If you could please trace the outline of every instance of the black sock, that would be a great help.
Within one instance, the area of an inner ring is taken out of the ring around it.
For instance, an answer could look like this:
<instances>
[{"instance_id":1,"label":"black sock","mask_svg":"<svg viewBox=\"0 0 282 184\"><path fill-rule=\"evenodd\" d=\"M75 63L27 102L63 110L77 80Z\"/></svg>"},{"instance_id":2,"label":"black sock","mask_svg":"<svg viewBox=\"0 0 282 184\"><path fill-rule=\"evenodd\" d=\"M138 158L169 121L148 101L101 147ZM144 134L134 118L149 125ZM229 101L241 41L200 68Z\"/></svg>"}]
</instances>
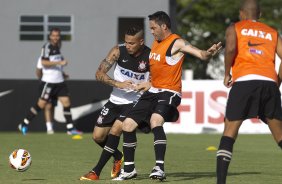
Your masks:
<instances>
[{"instance_id":1,"label":"black sock","mask_svg":"<svg viewBox=\"0 0 282 184\"><path fill-rule=\"evenodd\" d=\"M122 159L123 155L122 152L117 149L116 149L114 153L113 154L114 160L118 160Z\"/></svg>"},{"instance_id":2,"label":"black sock","mask_svg":"<svg viewBox=\"0 0 282 184\"><path fill-rule=\"evenodd\" d=\"M110 134L109 133L108 138L106 144L102 152L99 160L97 164L93 169L93 170L99 176L103 168L110 158L113 155L117 148L119 143L120 138L121 137Z\"/></svg>"},{"instance_id":3,"label":"black sock","mask_svg":"<svg viewBox=\"0 0 282 184\"><path fill-rule=\"evenodd\" d=\"M113 154L114 159L116 160L120 160L122 157L123 155L117 148ZM104 148L107 142L108 138L108 136L106 136L105 140L101 142L97 142L94 140L101 148ZM110 133L109 135L111 135Z\"/></svg>"},{"instance_id":4,"label":"black sock","mask_svg":"<svg viewBox=\"0 0 282 184\"><path fill-rule=\"evenodd\" d=\"M64 113L63 111L64 115L64 116L66 120L66 127L68 131L69 131L73 129L74 129L74 124L72 119L72 115L70 109L70 107L64 107Z\"/></svg>"},{"instance_id":5,"label":"black sock","mask_svg":"<svg viewBox=\"0 0 282 184\"><path fill-rule=\"evenodd\" d=\"M136 133L135 131L131 132L129 132L123 131L123 143L124 161L124 171L127 172L132 172L134 170L135 166L134 161L135 151L137 144L137 140Z\"/></svg>"},{"instance_id":6,"label":"black sock","mask_svg":"<svg viewBox=\"0 0 282 184\"><path fill-rule=\"evenodd\" d=\"M105 140L101 142L99 142L95 141L95 139L93 140L103 149L107 142L108 136L106 136Z\"/></svg>"},{"instance_id":7,"label":"black sock","mask_svg":"<svg viewBox=\"0 0 282 184\"><path fill-rule=\"evenodd\" d=\"M30 108L30 110L27 115L25 119L23 121L22 125L27 126L32 120L41 110L41 109L36 103L34 106Z\"/></svg>"},{"instance_id":8,"label":"black sock","mask_svg":"<svg viewBox=\"0 0 282 184\"><path fill-rule=\"evenodd\" d=\"M226 177L227 175L228 169L232 156L233 149L233 145L235 141L233 138L225 136L222 136L220 143L219 148L217 152L217 171L216 169L217 175L217 184L226 184Z\"/></svg>"},{"instance_id":9,"label":"black sock","mask_svg":"<svg viewBox=\"0 0 282 184\"><path fill-rule=\"evenodd\" d=\"M282 139L278 144L278 145L282 150Z\"/></svg>"},{"instance_id":10,"label":"black sock","mask_svg":"<svg viewBox=\"0 0 282 184\"><path fill-rule=\"evenodd\" d=\"M156 166L159 166L161 170L165 171L164 170L164 161L166 149L166 145L167 141L166 135L162 126L158 126L154 128L153 127L152 131L154 135L154 148L155 152Z\"/></svg>"}]
</instances>

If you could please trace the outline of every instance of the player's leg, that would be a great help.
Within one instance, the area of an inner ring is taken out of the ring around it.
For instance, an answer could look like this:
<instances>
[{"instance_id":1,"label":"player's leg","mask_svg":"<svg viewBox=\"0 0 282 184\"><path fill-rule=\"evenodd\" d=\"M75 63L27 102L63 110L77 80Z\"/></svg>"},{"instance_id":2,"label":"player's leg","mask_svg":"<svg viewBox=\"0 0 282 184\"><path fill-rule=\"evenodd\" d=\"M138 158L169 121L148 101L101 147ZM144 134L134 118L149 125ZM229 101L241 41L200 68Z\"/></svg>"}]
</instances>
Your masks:
<instances>
[{"instance_id":1,"label":"player's leg","mask_svg":"<svg viewBox=\"0 0 282 184\"><path fill-rule=\"evenodd\" d=\"M277 119L267 119L268 125L275 140L280 148L282 149L282 121Z\"/></svg>"},{"instance_id":2,"label":"player's leg","mask_svg":"<svg viewBox=\"0 0 282 184\"><path fill-rule=\"evenodd\" d=\"M115 150L113 154L114 159L113 164L113 166L111 172L111 178L117 178L120 173L123 162L123 154L118 148L119 143L121 134L122 134L122 122L121 120L117 120L114 124L112 128L108 137L108 142L107 140L106 146L111 148Z\"/></svg>"},{"instance_id":3,"label":"player's leg","mask_svg":"<svg viewBox=\"0 0 282 184\"><path fill-rule=\"evenodd\" d=\"M44 110L45 119L46 123L47 134L54 134L53 125L53 112L54 108L51 102L48 102L45 107Z\"/></svg>"},{"instance_id":4,"label":"player's leg","mask_svg":"<svg viewBox=\"0 0 282 184\"><path fill-rule=\"evenodd\" d=\"M177 106L180 104L181 100L180 96L178 94L166 91L164 91L157 94L157 98L158 98L157 104L153 111L153 113L150 120L151 129L154 136L154 141L155 161L155 165L152 170L151 174L148 176L152 179L162 180L166 179L164 168L165 155L166 151L167 139L163 127L164 122L173 122L177 120L179 116L179 111L178 113Z\"/></svg>"},{"instance_id":5,"label":"player's leg","mask_svg":"<svg viewBox=\"0 0 282 184\"><path fill-rule=\"evenodd\" d=\"M25 135L27 133L28 127L29 124L38 113L44 108L47 103L47 101L43 99L39 98L39 99L35 105L31 107L26 116L21 124L19 124L18 129Z\"/></svg>"},{"instance_id":6,"label":"player's leg","mask_svg":"<svg viewBox=\"0 0 282 184\"><path fill-rule=\"evenodd\" d=\"M149 177L153 179L161 179L161 180L165 179L164 168L164 163L166 148L167 140L166 135L163 128L164 120L164 119L160 114L154 113L153 113L150 121L152 132L154 136L154 142L155 158L155 162L156 160L155 166L152 171Z\"/></svg>"},{"instance_id":7,"label":"player's leg","mask_svg":"<svg viewBox=\"0 0 282 184\"><path fill-rule=\"evenodd\" d=\"M243 120L258 116L260 99L261 95L261 91L260 90L262 87L261 83L256 81L242 81L238 82L235 82L230 90L227 102L226 109L224 127L224 131L220 141L219 147L217 153L217 170L216 168L217 176L217 184L226 184L226 177L228 172L228 168L232 157L233 147L238 134L239 129L243 121Z\"/></svg>"},{"instance_id":8,"label":"player's leg","mask_svg":"<svg viewBox=\"0 0 282 184\"><path fill-rule=\"evenodd\" d=\"M117 161L121 160L123 156L122 152L118 150L118 146L121 134L122 134L122 121L120 120L116 120L113 126L110 131L110 132L108 136L108 141L106 142L108 142L113 145L114 145L115 149L115 152L113 154L114 160ZM110 135L111 137L111 138L109 137ZM107 143L106 144L107 146Z\"/></svg>"},{"instance_id":9,"label":"player's leg","mask_svg":"<svg viewBox=\"0 0 282 184\"><path fill-rule=\"evenodd\" d=\"M123 122L122 124L123 142L124 164L124 169L122 170L120 175L116 178L113 180L126 180L136 178L137 174L135 167L134 159L136 147L137 146L136 127L137 129L138 125L134 120L130 118L126 118Z\"/></svg>"},{"instance_id":10,"label":"player's leg","mask_svg":"<svg viewBox=\"0 0 282 184\"><path fill-rule=\"evenodd\" d=\"M71 109L71 101L69 95L69 91L67 86L65 82L61 82L63 83L56 84L54 88L53 96L58 98L58 100L62 103L63 107L63 111L66 122L67 134L72 135L82 134L82 132L77 130L75 126L72 118Z\"/></svg>"},{"instance_id":11,"label":"player's leg","mask_svg":"<svg viewBox=\"0 0 282 184\"><path fill-rule=\"evenodd\" d=\"M69 96L59 96L58 99L62 104L63 106L63 110L64 116L66 120L66 123L67 133L70 135L82 134L82 132L77 130L74 125L73 118L72 120L71 108L71 104Z\"/></svg>"},{"instance_id":12,"label":"player's leg","mask_svg":"<svg viewBox=\"0 0 282 184\"><path fill-rule=\"evenodd\" d=\"M96 143L102 148L104 148L106 144L107 140L108 134L111 128L111 126L103 127L105 126L100 127L96 122L96 126L95 126L92 134L92 138L95 142ZM103 166L98 166L98 168L95 166L91 171L80 177L80 180L99 180L100 173L102 170ZM100 157L100 161L101 159L102 154ZM100 119L103 120L103 118ZM99 121L99 118L98 119Z\"/></svg>"},{"instance_id":13,"label":"player's leg","mask_svg":"<svg viewBox=\"0 0 282 184\"><path fill-rule=\"evenodd\" d=\"M271 88L267 90L266 94L267 93L269 95L266 102L264 100L264 114L272 116L273 117L267 117L266 120L272 134L279 147L282 148L282 121L281 98L281 94L279 89L276 84L273 84Z\"/></svg>"},{"instance_id":14,"label":"player's leg","mask_svg":"<svg viewBox=\"0 0 282 184\"><path fill-rule=\"evenodd\" d=\"M151 116L153 107L155 106L157 100L154 93L151 93L147 91L141 96L139 100L133 107L129 112L127 115L127 117L123 122L122 126L123 134L123 144L124 164L124 168L125 169L121 170L121 174L116 178L113 180L125 180L134 178L137 176L137 172L136 172L134 160L136 147L137 145L136 128L143 123L148 123L148 121Z\"/></svg>"},{"instance_id":15,"label":"player's leg","mask_svg":"<svg viewBox=\"0 0 282 184\"><path fill-rule=\"evenodd\" d=\"M221 138L219 146L217 153L217 170L216 168L217 176L217 184L225 184L226 182L226 178L228 170L229 165L231 161L233 149L233 146L237 137L239 129L243 121L242 120L234 121L229 121L226 117L225 119L225 123L223 135Z\"/></svg>"},{"instance_id":16,"label":"player's leg","mask_svg":"<svg viewBox=\"0 0 282 184\"><path fill-rule=\"evenodd\" d=\"M110 158L114 155L115 161L116 162L114 166L119 167L114 169L114 172L111 177L114 178L118 176L120 170L122 159L122 153L117 149L122 131L122 122L118 120L117 119L111 128L111 129L107 137L107 141L104 147L99 160L95 167L91 170L93 171L99 176L103 168ZM95 130L97 128L96 126Z\"/></svg>"},{"instance_id":17,"label":"player's leg","mask_svg":"<svg viewBox=\"0 0 282 184\"><path fill-rule=\"evenodd\" d=\"M119 117L121 108L122 105L117 105L113 103L110 101L108 101L103 107L97 120L94 128L92 137L95 142L103 149L107 141L108 135L111 129L111 128L118 117Z\"/></svg>"},{"instance_id":18,"label":"player's leg","mask_svg":"<svg viewBox=\"0 0 282 184\"><path fill-rule=\"evenodd\" d=\"M111 128L112 127L100 127L96 125L94 128L92 136L92 138L95 142L96 143L102 148L104 148L105 145L107 141L108 134Z\"/></svg>"},{"instance_id":19,"label":"player's leg","mask_svg":"<svg viewBox=\"0 0 282 184\"><path fill-rule=\"evenodd\" d=\"M134 120L130 118L126 118L124 122L123 123L122 129L123 131L123 143L124 161L124 171L127 172L131 172L134 170L135 166L134 161L135 151L137 144L136 129L138 126L138 125Z\"/></svg>"},{"instance_id":20,"label":"player's leg","mask_svg":"<svg viewBox=\"0 0 282 184\"><path fill-rule=\"evenodd\" d=\"M121 125L121 121L116 120L119 118L119 117L122 111L124 105L119 105L115 104L110 101L108 101L103 107L97 120L93 131L93 136L92 134L93 139L103 150L99 161L97 165L91 171L80 178L80 180L98 180L99 178L100 173L102 169L108 160L113 154L117 154L118 155L118 152L112 151L114 150L118 150L114 148L116 147L117 148L119 140L119 136L120 136L122 130ZM112 131L111 133L115 135L116 136L108 136L110 132L111 129ZM120 157L121 156L116 156L116 157ZM119 153L121 155L122 155L120 152ZM107 148L109 147L110 149Z\"/></svg>"}]
</instances>

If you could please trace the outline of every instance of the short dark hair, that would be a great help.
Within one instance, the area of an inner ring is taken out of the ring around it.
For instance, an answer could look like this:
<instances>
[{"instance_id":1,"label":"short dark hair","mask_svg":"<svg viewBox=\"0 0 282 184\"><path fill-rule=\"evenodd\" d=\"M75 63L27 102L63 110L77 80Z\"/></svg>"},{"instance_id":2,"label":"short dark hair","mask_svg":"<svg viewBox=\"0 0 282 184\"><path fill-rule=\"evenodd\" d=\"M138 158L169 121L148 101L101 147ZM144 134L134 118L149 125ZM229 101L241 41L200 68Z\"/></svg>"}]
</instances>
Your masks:
<instances>
[{"instance_id":1,"label":"short dark hair","mask_svg":"<svg viewBox=\"0 0 282 184\"><path fill-rule=\"evenodd\" d=\"M155 13L148 16L149 18L149 20L153 20L154 21L159 25L162 26L160 25L165 24L170 30L171 28L171 22L170 18L167 13L166 13L163 11L159 11L155 12Z\"/></svg>"},{"instance_id":2,"label":"short dark hair","mask_svg":"<svg viewBox=\"0 0 282 184\"><path fill-rule=\"evenodd\" d=\"M57 32L61 33L61 32L60 28L56 27L54 27L50 29L50 36L52 32Z\"/></svg>"},{"instance_id":3,"label":"short dark hair","mask_svg":"<svg viewBox=\"0 0 282 184\"><path fill-rule=\"evenodd\" d=\"M143 28L142 28L139 26L132 26L128 28L126 32L126 35L134 36L138 33L141 33L142 39L144 37L144 33Z\"/></svg>"}]
</instances>

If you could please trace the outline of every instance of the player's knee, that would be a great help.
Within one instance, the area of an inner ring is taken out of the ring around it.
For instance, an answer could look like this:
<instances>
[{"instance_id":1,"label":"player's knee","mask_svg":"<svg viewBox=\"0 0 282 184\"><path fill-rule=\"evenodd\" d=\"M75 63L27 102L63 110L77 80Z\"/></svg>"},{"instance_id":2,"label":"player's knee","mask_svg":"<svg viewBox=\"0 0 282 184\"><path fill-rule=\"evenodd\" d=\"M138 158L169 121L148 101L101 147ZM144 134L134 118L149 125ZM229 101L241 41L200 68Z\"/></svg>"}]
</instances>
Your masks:
<instances>
[{"instance_id":1,"label":"player's knee","mask_svg":"<svg viewBox=\"0 0 282 184\"><path fill-rule=\"evenodd\" d=\"M131 132L135 130L136 129L138 125L134 120L130 118L126 118L122 125L122 130L127 132Z\"/></svg>"},{"instance_id":2,"label":"player's knee","mask_svg":"<svg viewBox=\"0 0 282 184\"><path fill-rule=\"evenodd\" d=\"M69 102L65 102L61 104L64 106L62 107L67 107L67 108L71 106L71 103Z\"/></svg>"},{"instance_id":3,"label":"player's knee","mask_svg":"<svg viewBox=\"0 0 282 184\"><path fill-rule=\"evenodd\" d=\"M66 97L60 97L59 100L62 104L64 108L65 107L70 107L71 105L70 99Z\"/></svg>"},{"instance_id":4,"label":"player's knee","mask_svg":"<svg viewBox=\"0 0 282 184\"><path fill-rule=\"evenodd\" d=\"M161 115L154 113L151 117L150 121L151 129L156 128L154 127L162 126L164 122L164 119Z\"/></svg>"},{"instance_id":5,"label":"player's knee","mask_svg":"<svg viewBox=\"0 0 282 184\"><path fill-rule=\"evenodd\" d=\"M110 134L117 136L120 136L122 132L122 126L118 126L120 127L112 127L111 131L110 129Z\"/></svg>"},{"instance_id":6,"label":"player's knee","mask_svg":"<svg viewBox=\"0 0 282 184\"><path fill-rule=\"evenodd\" d=\"M153 119L152 118L150 122L151 128L152 129L156 127L164 125L163 124L163 123L157 120Z\"/></svg>"},{"instance_id":7,"label":"player's knee","mask_svg":"<svg viewBox=\"0 0 282 184\"><path fill-rule=\"evenodd\" d=\"M40 99L37 103L36 105L41 109L45 108L45 107L47 103L45 100Z\"/></svg>"},{"instance_id":8,"label":"player's knee","mask_svg":"<svg viewBox=\"0 0 282 184\"><path fill-rule=\"evenodd\" d=\"M105 140L105 136L93 134L92 138L94 142L98 143L98 144L103 142Z\"/></svg>"}]
</instances>

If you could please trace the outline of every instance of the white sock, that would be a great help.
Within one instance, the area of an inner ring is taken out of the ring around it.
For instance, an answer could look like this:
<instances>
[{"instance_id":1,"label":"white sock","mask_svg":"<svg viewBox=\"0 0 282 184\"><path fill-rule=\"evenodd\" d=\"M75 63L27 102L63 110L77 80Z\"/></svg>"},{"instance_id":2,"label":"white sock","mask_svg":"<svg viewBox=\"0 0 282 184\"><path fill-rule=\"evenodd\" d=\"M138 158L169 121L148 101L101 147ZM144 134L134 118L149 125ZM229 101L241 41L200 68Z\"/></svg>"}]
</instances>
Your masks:
<instances>
[{"instance_id":1,"label":"white sock","mask_svg":"<svg viewBox=\"0 0 282 184\"><path fill-rule=\"evenodd\" d=\"M46 122L46 125L47 131L53 130L53 123L51 122Z\"/></svg>"},{"instance_id":2,"label":"white sock","mask_svg":"<svg viewBox=\"0 0 282 184\"><path fill-rule=\"evenodd\" d=\"M67 129L69 130L74 128L74 127L72 123L68 123L66 126Z\"/></svg>"}]
</instances>

